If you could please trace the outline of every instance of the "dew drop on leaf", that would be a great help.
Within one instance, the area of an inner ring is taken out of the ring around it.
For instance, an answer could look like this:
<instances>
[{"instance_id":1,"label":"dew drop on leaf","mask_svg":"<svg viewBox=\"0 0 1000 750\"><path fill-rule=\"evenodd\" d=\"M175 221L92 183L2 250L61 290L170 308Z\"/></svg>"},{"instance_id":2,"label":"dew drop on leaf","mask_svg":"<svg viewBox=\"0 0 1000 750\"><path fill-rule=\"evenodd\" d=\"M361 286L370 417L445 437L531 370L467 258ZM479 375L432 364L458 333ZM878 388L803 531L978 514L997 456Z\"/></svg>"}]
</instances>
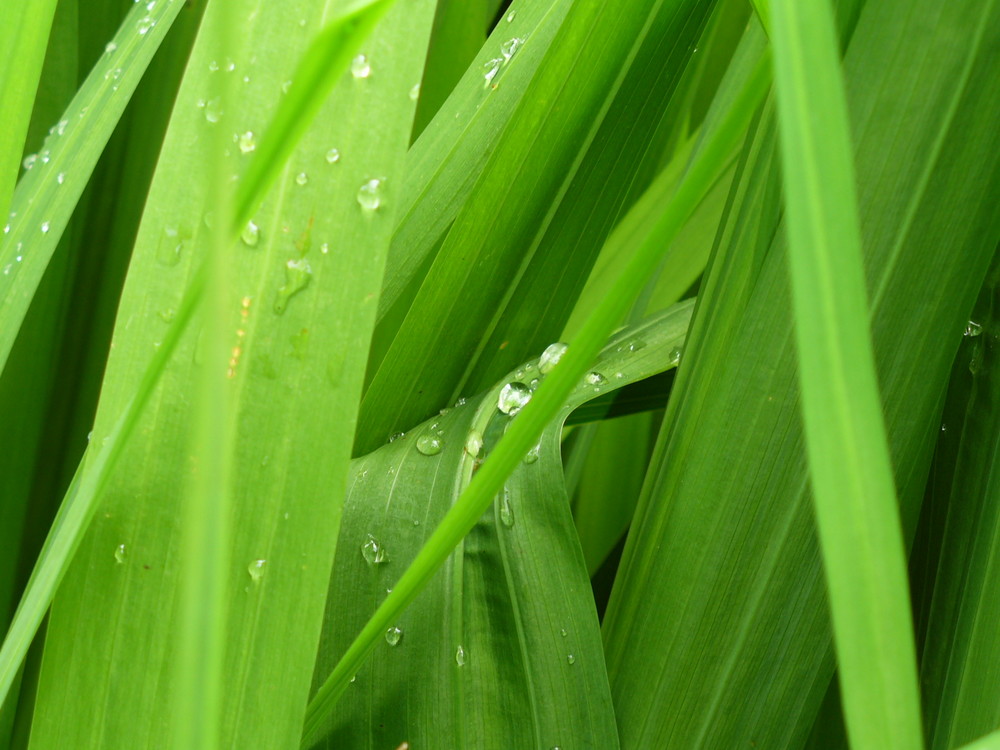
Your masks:
<instances>
[{"instance_id":1,"label":"dew drop on leaf","mask_svg":"<svg viewBox=\"0 0 1000 750\"><path fill-rule=\"evenodd\" d=\"M375 565L385 563L389 561L388 555L383 545L372 535L368 534L366 539L361 548L361 552L363 557L369 565Z\"/></svg>"},{"instance_id":2,"label":"dew drop on leaf","mask_svg":"<svg viewBox=\"0 0 1000 750\"><path fill-rule=\"evenodd\" d=\"M560 342L556 342L548 346L543 352L539 360L538 366L541 373L546 374L552 370L564 355L568 348L566 344Z\"/></svg>"},{"instance_id":3,"label":"dew drop on leaf","mask_svg":"<svg viewBox=\"0 0 1000 750\"><path fill-rule=\"evenodd\" d=\"M371 73L371 67L367 57L363 54L359 54L351 61L351 71L353 78L360 79L368 78Z\"/></svg>"},{"instance_id":4,"label":"dew drop on leaf","mask_svg":"<svg viewBox=\"0 0 1000 750\"><path fill-rule=\"evenodd\" d=\"M116 564L124 564L127 557L127 552L126 545L123 543L118 545L115 549L114 553L114 557Z\"/></svg>"},{"instance_id":5,"label":"dew drop on leaf","mask_svg":"<svg viewBox=\"0 0 1000 750\"><path fill-rule=\"evenodd\" d=\"M398 626L393 626L388 628L385 634L385 639L389 646L396 646L402 638L403 632Z\"/></svg>"},{"instance_id":6,"label":"dew drop on leaf","mask_svg":"<svg viewBox=\"0 0 1000 750\"><path fill-rule=\"evenodd\" d=\"M247 567L248 575L249 573L251 579L254 583L258 583L263 577L265 568L267 561L263 559L257 559L249 563Z\"/></svg>"},{"instance_id":7,"label":"dew drop on leaf","mask_svg":"<svg viewBox=\"0 0 1000 750\"><path fill-rule=\"evenodd\" d=\"M510 416L514 416L530 401L532 393L528 386L518 381L513 381L503 386L498 397L498 408L501 412Z\"/></svg>"},{"instance_id":8,"label":"dew drop on leaf","mask_svg":"<svg viewBox=\"0 0 1000 750\"><path fill-rule=\"evenodd\" d=\"M416 446L417 450L422 454L428 456L432 456L440 453L443 447L443 442L440 437L432 434L424 434L417 439Z\"/></svg>"},{"instance_id":9,"label":"dew drop on leaf","mask_svg":"<svg viewBox=\"0 0 1000 750\"><path fill-rule=\"evenodd\" d=\"M382 180L375 178L367 181L360 187L357 193L357 200L362 209L372 212L380 207L382 200Z\"/></svg>"}]
</instances>

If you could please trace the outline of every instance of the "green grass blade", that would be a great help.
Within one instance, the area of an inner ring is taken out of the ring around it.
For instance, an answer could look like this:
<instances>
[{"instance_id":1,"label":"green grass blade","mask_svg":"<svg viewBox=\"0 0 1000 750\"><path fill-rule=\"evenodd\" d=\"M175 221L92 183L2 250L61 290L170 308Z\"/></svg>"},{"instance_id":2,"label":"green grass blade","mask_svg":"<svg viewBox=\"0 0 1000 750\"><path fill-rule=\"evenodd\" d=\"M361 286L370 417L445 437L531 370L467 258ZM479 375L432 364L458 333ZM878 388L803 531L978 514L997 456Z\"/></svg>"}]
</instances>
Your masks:
<instances>
[{"instance_id":1,"label":"green grass blade","mask_svg":"<svg viewBox=\"0 0 1000 750\"><path fill-rule=\"evenodd\" d=\"M798 405L787 265L772 117L765 116L741 163L716 250L701 288L691 332L673 390L650 480L634 519L604 623L609 673L624 747L730 747L752 738L759 746L798 746L807 736L834 671L826 601L810 503ZM977 293L995 245L997 218L989 197L998 189L997 154L985 145L995 138L996 99L987 81L993 62L986 44L971 44L980 28L997 29L995 6L971 2L945 13L936 2L868 1L850 40L844 68L854 137L863 251L872 297L872 331L904 529L912 531L925 480L927 451L939 429L938 414L950 364L961 337L961 322Z\"/></svg>"},{"instance_id":2,"label":"green grass blade","mask_svg":"<svg viewBox=\"0 0 1000 750\"><path fill-rule=\"evenodd\" d=\"M0 241L0 371L4 365L31 300L100 155L149 63L184 4L178 0L158 4L148 11L143 3L135 6L84 83L38 154L27 157L31 166L20 181L11 202L11 215Z\"/></svg>"},{"instance_id":3,"label":"green grass blade","mask_svg":"<svg viewBox=\"0 0 1000 750\"><path fill-rule=\"evenodd\" d=\"M229 652L226 673L242 687L236 693L227 693L223 737L246 734L256 741L285 733L298 737L294 689L283 692L282 702L269 700L265 711L256 699L239 697L270 689L276 672L284 683L303 691L299 705L303 707L309 671L294 668L295 659L310 663L309 631L318 634L321 598L311 598L301 592L310 585L325 586L339 512L319 500L346 470L349 435L322 430L322 439L303 425L317 426L324 413L348 423L352 422L368 330L347 289L367 288L375 298L384 252L369 254L370 264L353 264L345 253L327 254L327 243L313 242L310 230L325 239L338 222L340 242L354 242L371 249L389 241L393 185L401 181L396 162L401 161L411 127L413 102L406 95L409 73L424 58L420 37L412 34L414 8L387 18L385 29L408 28L406 44L392 57L381 57L373 90L388 103L394 115L371 133L347 133L350 116L336 133L326 127L311 129L287 170L281 188L262 209L275 223L261 226L258 241L240 252L242 270L234 285L247 293L227 309L238 311L237 324L248 342L232 355L240 366L241 397L236 408L243 425L236 450L240 468L235 492L240 512L234 518L234 560L262 558L262 550L278 560L278 570L292 572L287 567L291 555L308 548L315 557L304 562L304 575L272 574L251 597L242 582L255 580L246 562L228 568L229 632L248 645ZM159 609L158 598L143 582L143 572L134 577L107 573L107 536L129 539L155 565L143 570L173 581L171 549L177 532L177 517L154 529L138 523L135 509L118 505L127 496L149 497L157 514L176 505L163 477L176 476L178 468L170 466L183 430L142 432L158 459L142 475L119 475L113 479L106 502L110 510L90 529L90 541L84 545L76 576L95 575L94 584L101 597L83 596L79 580L63 587L63 612L77 610L60 628L58 617L48 634L46 655L70 646L81 621L96 629L93 642L111 648L116 634L99 628L99 614L109 607L127 609L132 615L122 615L118 625L127 633L140 622L156 621L154 627L127 657L120 649L113 652L127 660L109 689L104 709L94 712L81 701L70 701L82 718L78 724L40 721L49 733L35 742L57 746L67 741L59 732L74 733L70 743L91 743L95 731L109 736L143 736L150 726L144 721L124 721L129 711L105 708L138 701L147 714L163 709L163 700L143 701L143 693L123 688L127 679L144 680L151 669L165 671L169 661L162 661L171 618L140 615L145 606ZM119 411L122 396L129 391L130 370L143 361L139 353L156 344L160 305L176 294L184 299L184 274L172 283L162 270L164 240L181 237L180 258L167 267L192 270L201 226L185 223L173 234L169 216L199 216L204 187L195 191L184 165L205 163L204 144L190 134L217 123L243 118L229 112L229 119L203 100L204 78L213 72L213 51L204 45L194 51L192 67L198 73L186 80L165 153L172 149L180 156L165 162L153 187L131 274L142 274L142 280L133 282L138 291L149 278L162 279L163 285L180 282L157 302L127 287L123 304L147 323L119 331L96 430L101 433L103 421ZM258 39L265 39L270 55L280 62L260 68L260 51L249 94L238 103L246 118L235 127L259 128L290 70L289 55L282 45L302 46L309 30L276 36L281 23L268 15L256 16ZM318 277L340 278L335 290L314 277L304 298L313 302L296 304L283 320L286 297L282 296L280 281L289 251L283 247L278 229L283 221L303 229L290 251L304 254L315 248ZM300 465L300 471L269 476L270 490L264 492L259 451L274 437L274 424L282 424L295 436L289 442L281 441L284 450L304 458L320 450L323 460L320 475ZM183 373L199 364L191 360L197 348L190 339L168 370L168 378L157 393L156 409L144 418L154 422L187 402ZM269 388L285 389L269 375L280 359L303 377L296 406L281 399L257 396ZM356 202L357 187L373 174L393 175L377 216L367 215ZM288 632L284 617L295 609L295 624L303 633L293 659L286 650L280 657L267 650L264 633ZM38 714L64 705L57 693L67 688L66 674L56 679L43 666ZM348 77L336 98L336 106L349 112L360 105L369 82ZM294 175L304 161L323 165L307 179L311 187L290 202L289 186L305 187ZM339 199L325 215L315 213L320 187L337 184ZM350 167L326 163L331 138L339 140L342 152L352 157ZM354 320L355 324L314 329L307 316L320 316L323 320ZM299 360L295 353L338 352L331 361ZM289 602L311 601L317 615L312 621ZM418 17L428 32L433 4L422 3ZM72 678L92 684L87 665L81 663ZM133 457L144 452L134 434L128 449ZM313 21L322 20L321 8L302 9ZM248 330L244 313L260 298ZM277 331L298 324L295 335L274 337ZM270 415L247 405L258 400L269 405ZM165 680L157 688L164 699L172 688ZM267 678L248 674L254 670L269 673ZM343 461L333 460L339 445ZM280 526L282 509L289 523ZM279 527L260 519L278 519ZM244 428L248 419L256 428Z\"/></svg>"},{"instance_id":4,"label":"green grass blade","mask_svg":"<svg viewBox=\"0 0 1000 750\"><path fill-rule=\"evenodd\" d=\"M657 114L666 106L649 88L667 98L710 7L686 0L678 5L649 5L643 0L629 0L629 7L577 3L565 19L546 58L476 184L474 195L457 217L417 297L364 396L356 451L367 452L393 433L423 419L465 393L479 391L532 350L557 336L601 241L613 225L652 132L651 123L634 123L646 103ZM507 84L500 72L488 83L501 89ZM550 324L539 318L539 310L552 312ZM456 290L448 296L437 293L440 287ZM621 173L614 172L619 159L624 163ZM565 86L567 75L575 85Z\"/></svg>"},{"instance_id":5,"label":"green grass blade","mask_svg":"<svg viewBox=\"0 0 1000 750\"><path fill-rule=\"evenodd\" d=\"M775 52L775 75L789 240L789 260L805 434L814 503L830 602L841 686L851 746L860 749L919 748L923 747L914 645L903 542L869 327L851 143L832 12L826 0L803 2L775 0L771 36Z\"/></svg>"},{"instance_id":6,"label":"green grass blade","mask_svg":"<svg viewBox=\"0 0 1000 750\"><path fill-rule=\"evenodd\" d=\"M600 387L580 382L541 435L532 458L518 462L489 512L411 607L398 615L391 626L403 631L398 645L380 644L352 683L338 660L389 589L398 590L393 572L406 568L447 511L457 506L466 488L489 464L502 436L519 423L497 409L498 392L510 381L539 379L543 387L548 377L533 359L488 391L353 463L353 477L329 599L326 635L317 664L317 679L334 669L335 693L348 691L335 711L307 723L305 746L312 747L324 735L327 747L399 744L454 747L575 745L588 742L597 747L617 747L617 732L608 694L598 627L583 560L575 539L562 475L560 448L563 421L574 408L599 395L673 366L669 353L682 343L693 304L689 302L616 335L592 365L605 379ZM409 694L402 712L400 694L419 677L435 690ZM388 560L372 564L374 549L362 549L371 534ZM420 441L439 439L441 454L422 455ZM470 438L482 444L470 449Z\"/></svg>"},{"instance_id":7,"label":"green grass blade","mask_svg":"<svg viewBox=\"0 0 1000 750\"><path fill-rule=\"evenodd\" d=\"M620 282L602 301L574 339L559 365L554 369L508 431L445 518L344 655L338 665L310 703L304 735L306 746L313 739L352 675L386 629L417 594L486 509L507 478L542 433L589 367L610 331L622 317L659 260L662 250L680 229L708 187L718 164L735 146L763 98L769 79L769 58L759 64L742 95L691 168L653 230L637 236L631 228L619 228L608 241L635 243L641 248L620 276Z\"/></svg>"},{"instance_id":8,"label":"green grass blade","mask_svg":"<svg viewBox=\"0 0 1000 750\"><path fill-rule=\"evenodd\" d=\"M960 750L997 750L1000 746L1000 731L997 731L965 745L961 746Z\"/></svg>"},{"instance_id":9,"label":"green grass blade","mask_svg":"<svg viewBox=\"0 0 1000 750\"><path fill-rule=\"evenodd\" d=\"M35 3L5 3L0 10L0 132L5 133L0 143L0 218L7 215L20 166L20 162L29 126L38 83L41 76L47 46L58 0L43 0Z\"/></svg>"}]
</instances>

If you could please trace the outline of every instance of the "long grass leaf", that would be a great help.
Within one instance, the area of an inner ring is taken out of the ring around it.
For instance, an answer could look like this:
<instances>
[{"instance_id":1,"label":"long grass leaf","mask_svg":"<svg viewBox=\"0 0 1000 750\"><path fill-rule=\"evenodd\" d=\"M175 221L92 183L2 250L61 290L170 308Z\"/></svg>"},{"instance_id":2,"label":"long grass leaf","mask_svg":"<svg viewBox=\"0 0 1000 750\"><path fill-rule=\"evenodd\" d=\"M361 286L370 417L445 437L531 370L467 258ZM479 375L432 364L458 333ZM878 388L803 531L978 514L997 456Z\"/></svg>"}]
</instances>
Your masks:
<instances>
[{"instance_id":1,"label":"long grass leaf","mask_svg":"<svg viewBox=\"0 0 1000 750\"><path fill-rule=\"evenodd\" d=\"M911 749L923 746L904 549L870 335L848 119L832 12L827 1L793 2L774 0L772 35L775 52L775 78L789 235L788 249L804 424L814 502L831 608L841 687L852 748Z\"/></svg>"},{"instance_id":2,"label":"long grass leaf","mask_svg":"<svg viewBox=\"0 0 1000 750\"><path fill-rule=\"evenodd\" d=\"M170 0L155 4L149 11L143 3L134 7L60 120L54 124L41 152L27 157L28 170L20 181L11 202L11 215L0 241L0 368L4 367L15 338L32 298L98 159L148 65L184 4L179 0Z\"/></svg>"},{"instance_id":3,"label":"long grass leaf","mask_svg":"<svg viewBox=\"0 0 1000 750\"><path fill-rule=\"evenodd\" d=\"M641 247L621 275L620 280L574 338L560 363L555 367L473 479L369 621L310 703L304 733L304 745L311 743L351 677L389 625L415 597L488 506L504 482L538 438L591 365L604 340L624 314L659 260L662 250L681 227L706 190L719 161L725 158L744 132L768 85L768 60L764 60L757 69L721 127L693 165L652 231L637 237L625 229L612 235L608 242L634 242Z\"/></svg>"}]
</instances>

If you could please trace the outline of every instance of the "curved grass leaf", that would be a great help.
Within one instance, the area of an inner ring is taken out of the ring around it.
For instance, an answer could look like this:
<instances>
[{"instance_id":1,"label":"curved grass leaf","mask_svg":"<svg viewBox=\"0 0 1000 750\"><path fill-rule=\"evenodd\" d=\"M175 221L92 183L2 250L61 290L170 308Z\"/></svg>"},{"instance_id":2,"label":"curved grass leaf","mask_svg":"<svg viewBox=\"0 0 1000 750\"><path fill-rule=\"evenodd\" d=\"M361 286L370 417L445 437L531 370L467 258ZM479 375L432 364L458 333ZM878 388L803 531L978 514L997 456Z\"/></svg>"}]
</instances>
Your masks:
<instances>
[{"instance_id":1,"label":"curved grass leaf","mask_svg":"<svg viewBox=\"0 0 1000 750\"><path fill-rule=\"evenodd\" d=\"M15 338L36 289L102 152L149 63L184 4L179 0L165 0L148 11L145 4L136 4L60 120L54 125L40 152L26 158L30 167L19 182L10 205L10 217L0 241L0 368L4 367Z\"/></svg>"},{"instance_id":2,"label":"curved grass leaf","mask_svg":"<svg viewBox=\"0 0 1000 750\"><path fill-rule=\"evenodd\" d=\"M316 740L321 727L354 672L393 620L418 593L483 513L504 482L538 438L586 372L612 329L620 321L659 261L663 248L669 245L709 187L716 165L734 148L762 100L767 87L769 58L757 65L746 86L685 177L655 225L638 233L634 227L619 227L608 242L634 243L640 248L623 271L616 286L594 310L561 359L499 443L490 460L485 463L396 584L393 592L378 608L310 703L304 733L305 745Z\"/></svg>"},{"instance_id":3,"label":"curved grass leaf","mask_svg":"<svg viewBox=\"0 0 1000 750\"><path fill-rule=\"evenodd\" d=\"M600 634L584 561L573 528L560 457L563 421L574 408L594 397L676 365L671 353L682 346L693 303L688 302L615 336L593 364L602 384L581 383L546 428L531 454L514 469L494 503L413 604L397 618L348 686L334 714L324 722L324 742L306 742L307 747L395 746L406 740L413 746L488 747L617 746L617 733L607 685ZM350 486L327 606L327 620L317 662L317 679L329 672L388 591L468 485L512 420L497 408L498 394L509 381L526 384L547 378L533 359L493 388L352 463Z\"/></svg>"},{"instance_id":4,"label":"curved grass leaf","mask_svg":"<svg viewBox=\"0 0 1000 750\"><path fill-rule=\"evenodd\" d=\"M832 12L826 0L774 0L771 33L775 54L775 76L789 241L788 248L804 427L812 491L831 609L841 687L852 748L912 750L923 746L904 548L871 343L847 112Z\"/></svg>"}]
</instances>

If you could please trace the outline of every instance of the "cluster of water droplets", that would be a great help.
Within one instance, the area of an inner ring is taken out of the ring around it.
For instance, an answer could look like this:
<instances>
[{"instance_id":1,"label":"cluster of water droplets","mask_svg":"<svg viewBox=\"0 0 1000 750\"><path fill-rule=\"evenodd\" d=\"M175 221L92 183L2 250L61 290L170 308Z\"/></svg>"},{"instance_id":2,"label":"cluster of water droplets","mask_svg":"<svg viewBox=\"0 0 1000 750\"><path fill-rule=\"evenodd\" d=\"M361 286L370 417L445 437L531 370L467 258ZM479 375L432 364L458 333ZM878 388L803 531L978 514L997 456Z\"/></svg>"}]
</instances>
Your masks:
<instances>
[{"instance_id":1,"label":"cluster of water droplets","mask_svg":"<svg viewBox=\"0 0 1000 750\"><path fill-rule=\"evenodd\" d=\"M489 59L483 66L484 88L496 88L495 80L498 76L501 70L515 55L525 42L525 39L520 37L512 37L502 43L500 49L500 56ZM516 11L511 11L506 18L508 23L513 21L516 15Z\"/></svg>"}]
</instances>

